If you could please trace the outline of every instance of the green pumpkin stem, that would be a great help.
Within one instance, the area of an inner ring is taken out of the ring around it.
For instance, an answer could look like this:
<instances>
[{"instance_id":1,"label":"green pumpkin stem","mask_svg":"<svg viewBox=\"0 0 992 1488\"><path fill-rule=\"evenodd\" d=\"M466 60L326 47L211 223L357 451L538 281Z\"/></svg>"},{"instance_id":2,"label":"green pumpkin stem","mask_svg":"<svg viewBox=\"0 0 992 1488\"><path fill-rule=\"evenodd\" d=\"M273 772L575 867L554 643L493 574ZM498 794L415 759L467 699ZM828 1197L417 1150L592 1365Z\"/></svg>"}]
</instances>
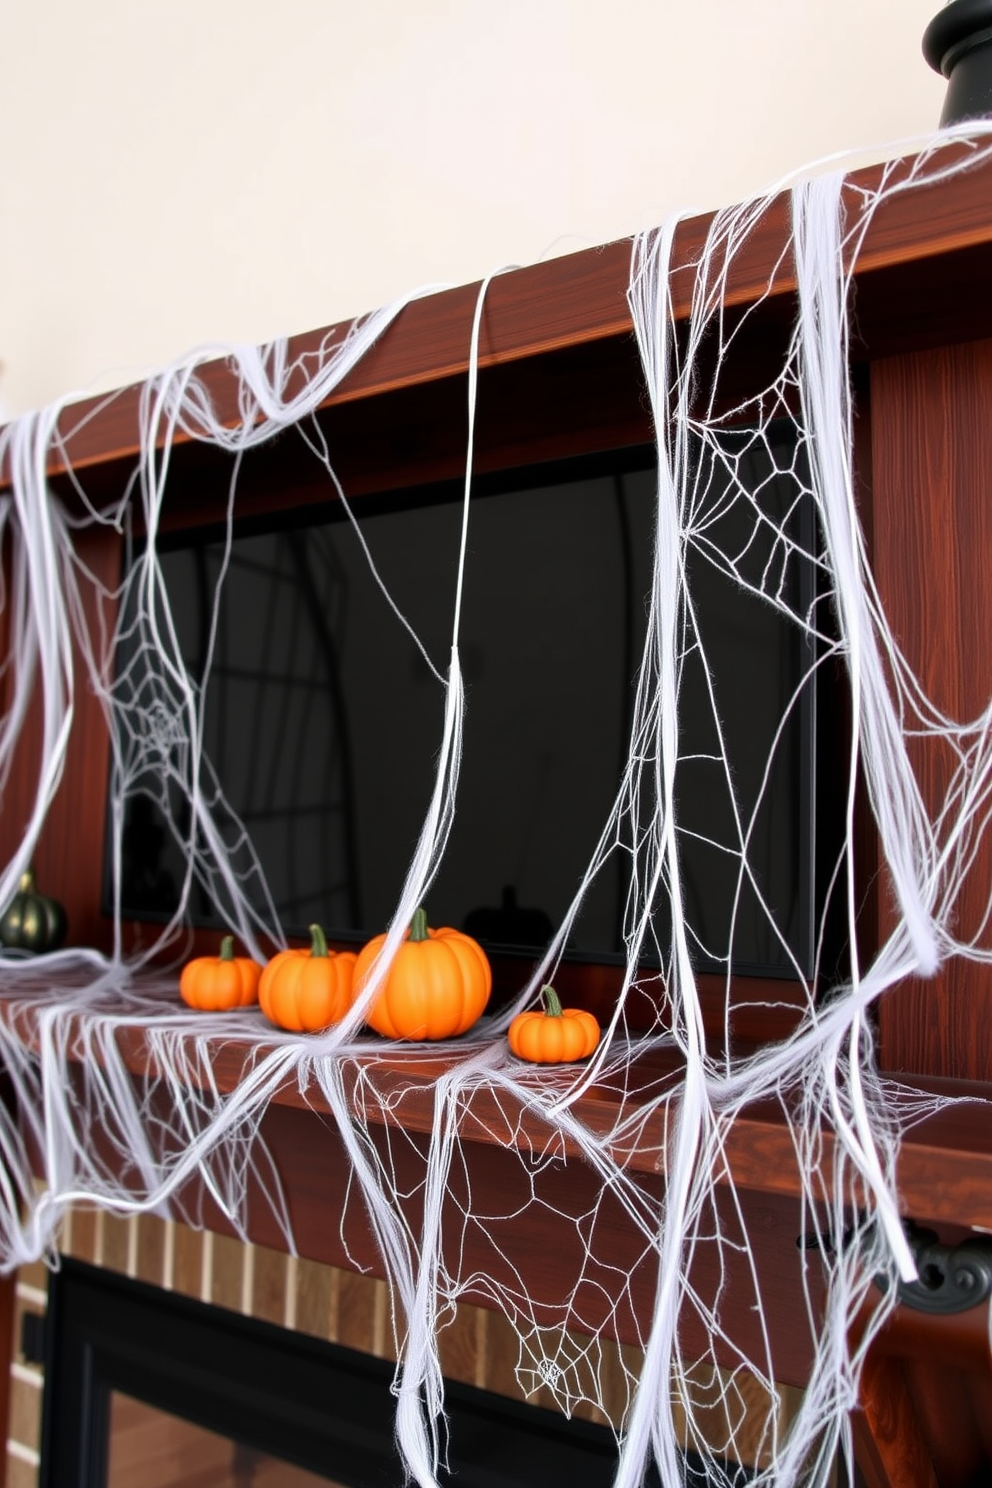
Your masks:
<instances>
[{"instance_id":1,"label":"green pumpkin stem","mask_svg":"<svg viewBox=\"0 0 992 1488\"><path fill-rule=\"evenodd\" d=\"M222 938L219 955L219 959L223 961L234 961L234 939L233 935L227 935Z\"/></svg>"},{"instance_id":2,"label":"green pumpkin stem","mask_svg":"<svg viewBox=\"0 0 992 1488\"><path fill-rule=\"evenodd\" d=\"M329 955L325 934L321 926L317 924L311 924L309 928L311 939L311 957L325 957Z\"/></svg>"},{"instance_id":3,"label":"green pumpkin stem","mask_svg":"<svg viewBox=\"0 0 992 1488\"><path fill-rule=\"evenodd\" d=\"M30 866L21 874L18 885L18 892L34 894L36 888L34 871L33 866Z\"/></svg>"},{"instance_id":4,"label":"green pumpkin stem","mask_svg":"<svg viewBox=\"0 0 992 1488\"><path fill-rule=\"evenodd\" d=\"M540 994L544 1005L545 1015L549 1017L561 1018L563 1014L562 1006L559 998L553 987L549 985L544 985Z\"/></svg>"},{"instance_id":5,"label":"green pumpkin stem","mask_svg":"<svg viewBox=\"0 0 992 1488\"><path fill-rule=\"evenodd\" d=\"M409 940L415 942L421 942L428 939L428 922L426 909L422 905L414 913L409 933Z\"/></svg>"}]
</instances>

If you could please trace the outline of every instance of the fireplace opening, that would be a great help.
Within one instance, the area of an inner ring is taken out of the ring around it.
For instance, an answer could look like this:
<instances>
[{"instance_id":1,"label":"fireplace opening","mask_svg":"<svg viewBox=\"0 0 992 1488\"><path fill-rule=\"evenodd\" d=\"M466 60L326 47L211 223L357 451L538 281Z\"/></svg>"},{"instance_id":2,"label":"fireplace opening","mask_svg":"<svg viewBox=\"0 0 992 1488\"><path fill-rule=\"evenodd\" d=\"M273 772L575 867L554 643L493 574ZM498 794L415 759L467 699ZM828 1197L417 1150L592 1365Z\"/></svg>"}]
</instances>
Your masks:
<instances>
[{"instance_id":1,"label":"fireplace opening","mask_svg":"<svg viewBox=\"0 0 992 1488\"><path fill-rule=\"evenodd\" d=\"M328 1479L216 1432L212 1432L115 1390L111 1395L107 1445L106 1488L127 1488L140 1484L144 1488L170 1488L181 1484L185 1488L328 1488Z\"/></svg>"},{"instance_id":2,"label":"fireplace opening","mask_svg":"<svg viewBox=\"0 0 992 1488\"><path fill-rule=\"evenodd\" d=\"M51 1279L44 1342L45 1383L39 1488L320 1488L400 1488L406 1479L393 1442L393 1365L385 1360L248 1317L66 1258ZM449 1481L460 1488L546 1488L550 1482L566 1482L570 1488L608 1488L616 1471L617 1449L611 1430L453 1381L446 1383ZM685 1484L712 1483L688 1457ZM726 1488L747 1482L751 1474L727 1468Z\"/></svg>"}]
</instances>

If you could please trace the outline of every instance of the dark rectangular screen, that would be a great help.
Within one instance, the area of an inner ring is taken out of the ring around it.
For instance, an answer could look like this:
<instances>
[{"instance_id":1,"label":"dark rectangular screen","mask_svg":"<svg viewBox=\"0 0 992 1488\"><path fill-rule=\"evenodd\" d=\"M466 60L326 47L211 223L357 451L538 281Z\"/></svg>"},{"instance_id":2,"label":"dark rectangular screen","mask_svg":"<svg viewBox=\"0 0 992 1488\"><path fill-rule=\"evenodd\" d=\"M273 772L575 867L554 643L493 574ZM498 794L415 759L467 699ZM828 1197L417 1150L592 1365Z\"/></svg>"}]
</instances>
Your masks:
<instances>
[{"instance_id":1,"label":"dark rectangular screen","mask_svg":"<svg viewBox=\"0 0 992 1488\"><path fill-rule=\"evenodd\" d=\"M545 944L569 904L610 812L628 747L634 683L644 643L653 554L656 480L653 467L560 479L472 498L460 652L467 695L463 762L455 824L428 906L432 922L467 926L490 945L531 952ZM391 916L430 796L444 710L444 691L376 583L353 528L339 508L314 523L236 536L222 593L205 714L205 748L231 807L252 836L284 929L296 933L316 919L338 940L361 940L383 929ZM780 973L811 960L813 703L805 697L783 728L751 837L751 862L779 933L757 911L753 888L739 885L730 790L717 750L713 712L698 646L685 660L680 697L678 812L689 917L700 966L726 966L733 901L739 896L730 957L736 969ZM767 578L775 538L749 537L740 503L714 512L707 539L723 557L689 556L689 580L740 815L751 816L786 705L809 664L799 632L775 606L737 586L725 573L727 556L754 582ZM447 669L462 505L422 491L384 510L358 509L363 535L384 585L442 673ZM129 806L124 839L123 912L136 916L168 913L183 873L179 852L149 799ZM187 664L201 677L224 545L191 537L162 554L162 565ZM590 891L568 950L582 959L608 961L620 956L629 867L617 853ZM751 458L770 532L804 521L796 481ZM793 612L808 604L809 575L793 561L775 582ZM191 910L200 923L221 922L202 894Z\"/></svg>"}]
</instances>

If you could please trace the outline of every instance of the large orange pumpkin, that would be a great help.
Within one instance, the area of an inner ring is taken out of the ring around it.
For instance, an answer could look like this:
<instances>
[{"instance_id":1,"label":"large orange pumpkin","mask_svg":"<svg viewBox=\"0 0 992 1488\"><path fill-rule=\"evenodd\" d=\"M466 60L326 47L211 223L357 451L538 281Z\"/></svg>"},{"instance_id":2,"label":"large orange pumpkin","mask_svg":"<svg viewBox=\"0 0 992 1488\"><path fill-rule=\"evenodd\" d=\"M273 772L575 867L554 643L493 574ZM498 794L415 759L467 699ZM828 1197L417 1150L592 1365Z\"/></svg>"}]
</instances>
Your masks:
<instances>
[{"instance_id":1,"label":"large orange pumpkin","mask_svg":"<svg viewBox=\"0 0 992 1488\"><path fill-rule=\"evenodd\" d=\"M320 925L310 925L311 945L309 949L289 949L279 953L270 961L262 973L259 988L259 1002L266 1017L277 1026L296 1032L321 1030L339 1021L353 1004L352 982L356 955L352 952L335 953L328 950L324 933Z\"/></svg>"},{"instance_id":2,"label":"large orange pumpkin","mask_svg":"<svg viewBox=\"0 0 992 1488\"><path fill-rule=\"evenodd\" d=\"M540 991L545 1010L523 1012L512 1019L508 1032L508 1040L512 1052L522 1059L539 1063L558 1063L582 1060L592 1054L598 1045L601 1033L600 1026L592 1014L582 1009L562 1008L559 998L552 987L546 986Z\"/></svg>"},{"instance_id":3,"label":"large orange pumpkin","mask_svg":"<svg viewBox=\"0 0 992 1488\"><path fill-rule=\"evenodd\" d=\"M224 1011L253 1004L257 1001L262 968L250 958L233 956L233 936L227 935L222 939L219 956L214 957L199 957L189 962L181 972L180 993L184 1001L193 1008L205 1011Z\"/></svg>"},{"instance_id":4,"label":"large orange pumpkin","mask_svg":"<svg viewBox=\"0 0 992 1488\"><path fill-rule=\"evenodd\" d=\"M406 940L401 945L366 1018L368 1025L388 1038L408 1040L436 1040L458 1036L473 1026L487 1006L492 984L490 964L481 946L470 937L453 928L428 929L425 909L417 909ZM368 943L360 953L355 968L355 995L357 1000L387 937L381 934Z\"/></svg>"}]
</instances>

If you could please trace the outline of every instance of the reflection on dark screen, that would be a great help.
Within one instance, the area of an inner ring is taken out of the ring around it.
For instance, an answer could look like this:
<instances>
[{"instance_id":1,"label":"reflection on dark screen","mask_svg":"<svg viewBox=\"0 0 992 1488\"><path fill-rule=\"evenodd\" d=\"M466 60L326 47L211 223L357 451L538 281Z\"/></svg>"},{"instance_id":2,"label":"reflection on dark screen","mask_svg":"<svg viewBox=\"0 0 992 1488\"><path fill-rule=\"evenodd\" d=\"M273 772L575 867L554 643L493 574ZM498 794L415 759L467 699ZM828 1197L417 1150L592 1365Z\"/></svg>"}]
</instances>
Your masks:
<instances>
[{"instance_id":1,"label":"reflection on dark screen","mask_svg":"<svg viewBox=\"0 0 992 1488\"><path fill-rule=\"evenodd\" d=\"M633 686L644 642L653 548L655 472L643 470L473 499L460 652L466 687L464 754L454 829L428 905L432 922L464 926L492 946L543 948L569 904L610 813L628 746ZM293 933L318 920L334 938L362 939L384 928L392 913L430 796L444 709L444 688L375 583L350 523L324 519L318 525L236 537L223 593L206 708L205 747L231 807L251 834L284 928ZM747 596L711 563L695 557L689 577L740 810L750 815L784 706L803 672L798 636L769 604ZM735 841L733 819L699 648L686 658L681 689L678 795L682 859L690 921L702 965L725 958L739 867L725 848ZM439 672L447 672L461 504L440 501L363 517L362 529L382 580ZM797 710L778 745L770 789L752 835L752 863L787 944L803 961L808 841L801 776L810 734ZM184 865L156 807L139 794L130 804L124 835L124 913L165 913L174 904ZM200 677L223 547L191 540L161 556L185 658ZM616 853L589 893L568 949L586 958L610 959L622 950L622 918L628 883L625 858ZM783 970L788 959L744 887L736 919L732 959L738 966ZM728 552L741 551L740 522L751 519L733 509L713 529ZM765 498L779 521L796 497L785 478L767 483ZM213 906L193 896L194 919L216 923ZM796 608L800 577L785 573L782 588ZM769 554L756 551L750 559L760 574Z\"/></svg>"}]
</instances>

